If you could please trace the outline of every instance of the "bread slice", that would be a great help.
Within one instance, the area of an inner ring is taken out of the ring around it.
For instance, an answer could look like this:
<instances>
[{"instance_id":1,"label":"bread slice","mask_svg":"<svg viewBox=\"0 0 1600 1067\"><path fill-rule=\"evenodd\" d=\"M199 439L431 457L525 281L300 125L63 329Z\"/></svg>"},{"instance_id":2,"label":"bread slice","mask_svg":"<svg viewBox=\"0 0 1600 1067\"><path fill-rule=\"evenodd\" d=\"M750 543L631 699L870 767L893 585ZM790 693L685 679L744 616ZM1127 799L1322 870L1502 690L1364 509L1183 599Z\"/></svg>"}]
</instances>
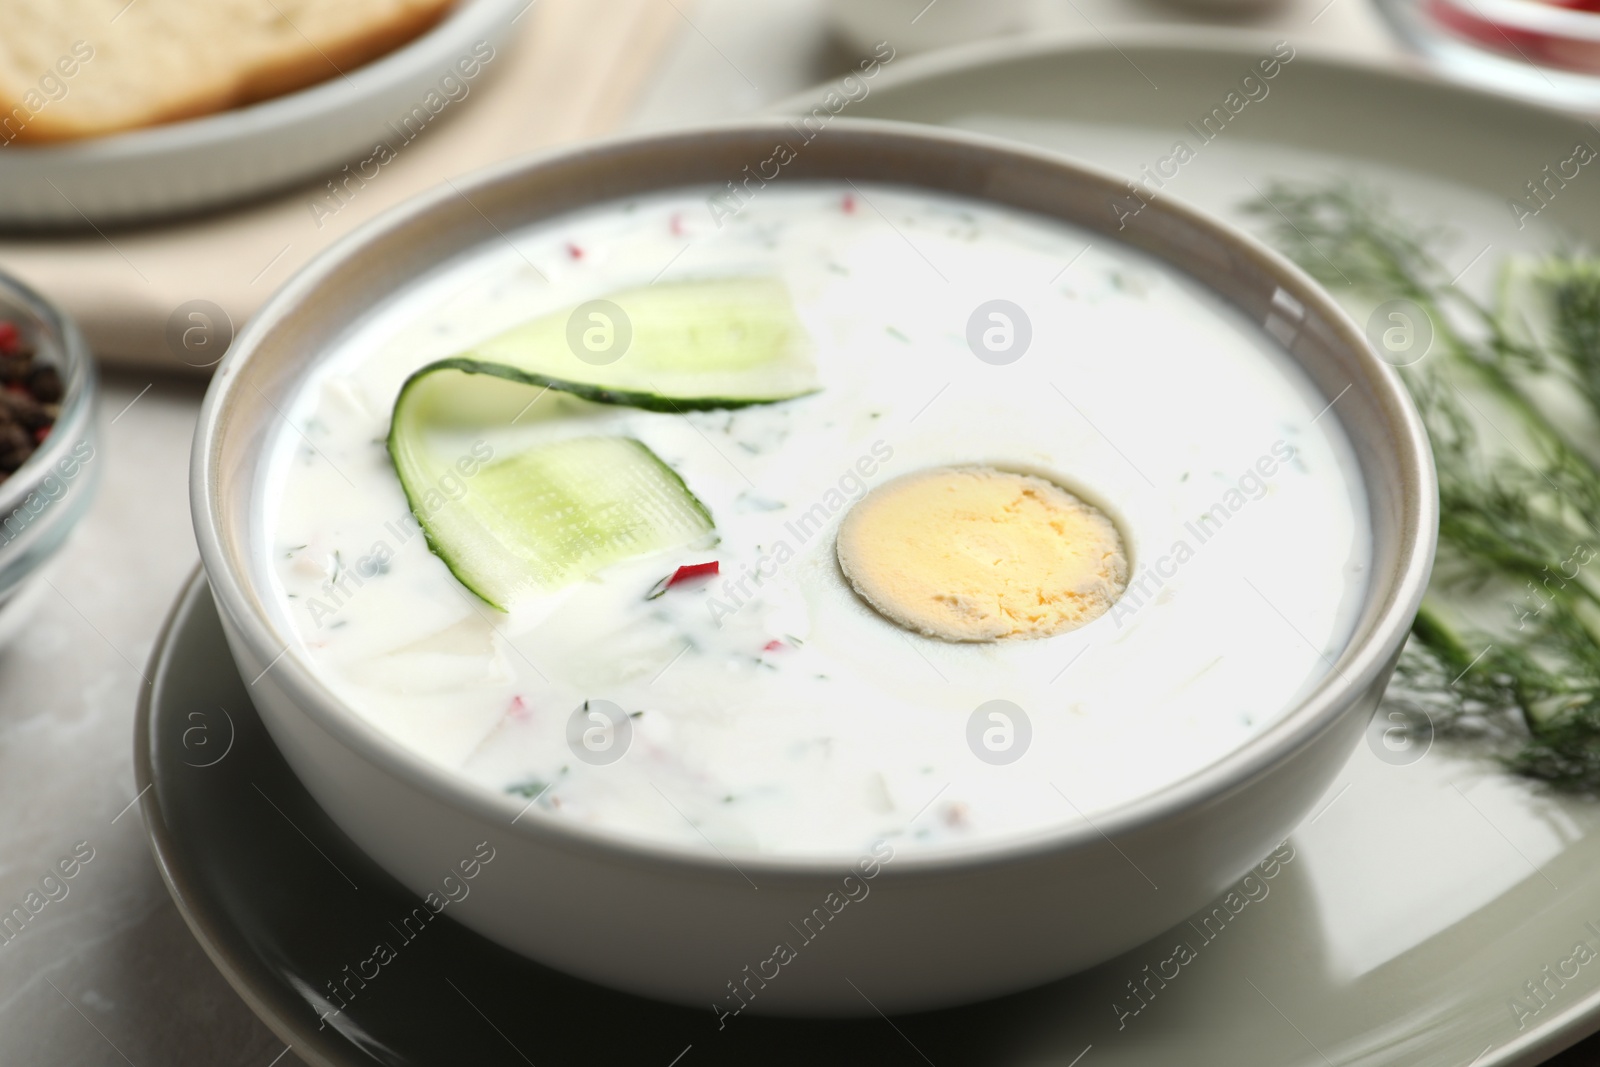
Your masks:
<instances>
[{"instance_id":1,"label":"bread slice","mask_svg":"<svg viewBox=\"0 0 1600 1067\"><path fill-rule=\"evenodd\" d=\"M454 0L0 0L0 145L91 137L207 114L277 96L342 74L420 35L442 18Z\"/></svg>"}]
</instances>

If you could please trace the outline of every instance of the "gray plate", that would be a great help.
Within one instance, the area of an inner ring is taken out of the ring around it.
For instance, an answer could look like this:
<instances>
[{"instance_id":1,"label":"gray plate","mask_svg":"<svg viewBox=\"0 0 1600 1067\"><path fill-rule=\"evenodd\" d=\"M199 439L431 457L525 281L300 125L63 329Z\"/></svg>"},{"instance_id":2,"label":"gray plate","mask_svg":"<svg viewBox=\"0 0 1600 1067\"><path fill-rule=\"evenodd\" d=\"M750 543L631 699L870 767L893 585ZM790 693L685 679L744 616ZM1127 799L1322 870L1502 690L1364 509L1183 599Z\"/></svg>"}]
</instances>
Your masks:
<instances>
[{"instance_id":1,"label":"gray plate","mask_svg":"<svg viewBox=\"0 0 1600 1067\"><path fill-rule=\"evenodd\" d=\"M352 847L301 791L261 730L229 659L202 583L187 590L153 659L154 686L139 719L137 765L154 849L181 910L222 971L296 1053L317 1064L481 1062L673 1062L848 1062L1199 1065L1397 1064L1457 1067L1534 1063L1600 1026L1600 960L1568 965L1579 941L1600 953L1600 805L1548 797L1464 752L1439 745L1398 758L1359 748L1320 808L1290 839L1295 857L1208 923L1201 917L1096 970L1014 998L953 1012L847 1024L783 1023L744 1018L718 1032L714 1017L609 993L520 961L456 927L435 924L350 1005L351 1032L320 1031L303 995L370 954L391 919L415 902ZM1382 184L1405 206L1460 227L1459 263L1470 281L1503 249L1546 247L1568 232L1600 237L1600 173L1582 175L1520 232L1504 200L1581 138L1600 145L1593 129L1567 117L1393 74L1301 56L1170 184L1168 191L1225 214L1265 178L1351 173ZM1259 52L1250 46L1198 47L1190 43L1119 37L1116 47L1007 43L959 56L897 61L847 113L948 123L1062 149L1130 174L1170 152L1172 140L1244 73ZM1180 940L1193 958L1170 964Z\"/></svg>"}]
</instances>

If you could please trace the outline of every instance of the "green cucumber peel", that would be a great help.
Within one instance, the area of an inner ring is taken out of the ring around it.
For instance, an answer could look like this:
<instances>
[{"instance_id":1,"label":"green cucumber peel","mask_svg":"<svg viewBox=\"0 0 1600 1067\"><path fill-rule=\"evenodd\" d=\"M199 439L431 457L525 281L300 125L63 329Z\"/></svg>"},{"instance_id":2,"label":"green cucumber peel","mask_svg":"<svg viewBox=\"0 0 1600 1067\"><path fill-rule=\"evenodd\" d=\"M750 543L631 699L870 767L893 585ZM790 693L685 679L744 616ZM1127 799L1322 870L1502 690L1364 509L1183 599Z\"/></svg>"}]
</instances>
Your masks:
<instances>
[{"instance_id":1,"label":"green cucumber peel","mask_svg":"<svg viewBox=\"0 0 1600 1067\"><path fill-rule=\"evenodd\" d=\"M429 443L434 429L509 425L552 389L587 401L665 413L737 408L792 399L818 390L810 342L781 280L749 277L657 284L532 319L455 356L429 363L406 379L395 401L387 447L407 498L431 549L469 590L502 611L528 595L551 592L621 560L704 542L715 530L710 513L679 476L644 444L630 437L572 437L541 443L493 460L446 456ZM446 501L437 490L452 476L467 485L461 496Z\"/></svg>"},{"instance_id":2,"label":"green cucumber peel","mask_svg":"<svg viewBox=\"0 0 1600 1067\"><path fill-rule=\"evenodd\" d=\"M770 276L735 278L662 283L626 291L527 321L456 355L458 369L489 373L570 393L592 401L664 412L737 408L794 399L819 389L809 337L794 308L786 285Z\"/></svg>"}]
</instances>

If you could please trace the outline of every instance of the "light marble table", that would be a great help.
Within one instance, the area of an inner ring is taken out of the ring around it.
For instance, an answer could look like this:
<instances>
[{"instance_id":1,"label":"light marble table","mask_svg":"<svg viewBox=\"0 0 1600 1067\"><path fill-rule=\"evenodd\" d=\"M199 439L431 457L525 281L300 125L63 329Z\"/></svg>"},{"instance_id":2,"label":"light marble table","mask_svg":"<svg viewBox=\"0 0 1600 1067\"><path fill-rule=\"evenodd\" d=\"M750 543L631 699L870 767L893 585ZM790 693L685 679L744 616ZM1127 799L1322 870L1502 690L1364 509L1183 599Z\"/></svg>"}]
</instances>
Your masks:
<instances>
[{"instance_id":1,"label":"light marble table","mask_svg":"<svg viewBox=\"0 0 1600 1067\"><path fill-rule=\"evenodd\" d=\"M203 386L194 382L119 371L106 380L100 496L51 574L52 584L34 622L17 644L0 655L0 904L9 909L81 841L94 852L64 898L47 906L19 937L0 945L0 1065L291 1067L301 1062L252 1015L205 958L167 896L146 844L135 799L130 757L133 710L154 636L180 584L197 560L186 493L189 446ZM674 0L685 23L626 126L646 130L749 112L828 76L840 58L817 0L704 0L696 5ZM1267 21L1367 52L1387 46L1364 0L1293 0ZM1096 34L1116 24L1165 18L1169 11L1132 0L1043 0L1035 6L1039 25ZM758 85L740 72L760 72Z\"/></svg>"}]
</instances>

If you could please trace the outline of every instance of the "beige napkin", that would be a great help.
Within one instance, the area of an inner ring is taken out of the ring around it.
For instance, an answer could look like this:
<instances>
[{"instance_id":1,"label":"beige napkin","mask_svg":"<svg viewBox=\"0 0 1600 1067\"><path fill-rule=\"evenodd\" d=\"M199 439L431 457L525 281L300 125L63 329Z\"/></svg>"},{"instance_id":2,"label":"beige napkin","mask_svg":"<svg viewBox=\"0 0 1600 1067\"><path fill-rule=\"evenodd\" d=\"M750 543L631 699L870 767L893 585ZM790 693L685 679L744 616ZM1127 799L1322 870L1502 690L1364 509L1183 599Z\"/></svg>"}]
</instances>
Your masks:
<instances>
[{"instance_id":1,"label":"beige napkin","mask_svg":"<svg viewBox=\"0 0 1600 1067\"><path fill-rule=\"evenodd\" d=\"M489 63L457 113L428 128L343 202L330 198L325 176L284 194L231 211L157 226L48 237L0 236L0 268L20 278L66 309L77 321L103 362L206 374L230 328L228 321L212 323L208 305L220 307L236 330L277 286L320 250L384 209L457 175L524 152L606 132L622 120L664 46L684 23L673 4L656 0L535 0L516 21L512 38Z\"/></svg>"}]
</instances>

